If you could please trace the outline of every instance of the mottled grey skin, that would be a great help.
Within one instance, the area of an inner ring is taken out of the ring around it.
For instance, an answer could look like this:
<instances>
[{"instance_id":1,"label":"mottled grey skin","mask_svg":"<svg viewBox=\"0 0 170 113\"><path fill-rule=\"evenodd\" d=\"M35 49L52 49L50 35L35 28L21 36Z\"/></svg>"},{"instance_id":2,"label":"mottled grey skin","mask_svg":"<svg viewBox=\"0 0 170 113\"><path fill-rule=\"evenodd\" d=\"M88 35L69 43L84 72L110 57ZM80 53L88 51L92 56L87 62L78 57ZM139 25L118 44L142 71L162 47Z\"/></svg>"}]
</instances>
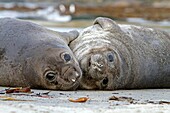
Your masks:
<instances>
[{"instance_id":1,"label":"mottled grey skin","mask_svg":"<svg viewBox=\"0 0 170 113\"><path fill-rule=\"evenodd\" d=\"M78 32L72 31L67 33L57 32L51 31L43 27L33 23L14 19L8 18L2 18L0 21L0 86L20 86L24 87L29 86L32 88L53 89L56 90L73 90L77 88L79 84L78 80L81 76L81 70L78 63L68 45L69 42L78 36Z\"/></svg>"},{"instance_id":2,"label":"mottled grey skin","mask_svg":"<svg viewBox=\"0 0 170 113\"><path fill-rule=\"evenodd\" d=\"M150 28L141 27L137 26L123 25L119 25L109 18L104 18L100 17L95 20L93 25L83 30L80 34L78 38L71 42L70 47L78 60L82 69L83 75L80 81L80 89L104 89L109 90L122 89L145 88L170 88L170 35L166 32Z\"/></svg>"}]
</instances>

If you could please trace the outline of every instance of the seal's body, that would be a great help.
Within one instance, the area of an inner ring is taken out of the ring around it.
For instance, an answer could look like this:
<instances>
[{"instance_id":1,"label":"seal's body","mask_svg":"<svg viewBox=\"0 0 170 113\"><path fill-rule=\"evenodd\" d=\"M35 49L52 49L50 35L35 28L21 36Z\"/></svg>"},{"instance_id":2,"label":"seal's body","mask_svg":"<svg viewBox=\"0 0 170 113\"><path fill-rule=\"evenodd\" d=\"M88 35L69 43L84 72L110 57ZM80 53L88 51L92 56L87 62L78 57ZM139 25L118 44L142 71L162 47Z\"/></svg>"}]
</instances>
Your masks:
<instances>
[{"instance_id":1,"label":"seal's body","mask_svg":"<svg viewBox=\"0 0 170 113\"><path fill-rule=\"evenodd\" d=\"M79 67L78 63L68 45L69 41L70 41L78 36L78 32L74 31L66 33L58 32L51 31L43 27L33 23L14 19L8 18L2 18L0 21L0 86L29 86L32 88L42 88L46 89L65 90L69 90L77 88L79 84L77 80L81 75L81 70Z\"/></svg>"},{"instance_id":2,"label":"seal's body","mask_svg":"<svg viewBox=\"0 0 170 113\"><path fill-rule=\"evenodd\" d=\"M112 19L99 17L95 20L94 25L87 28L83 30L80 34L78 38L71 42L70 47L78 60L82 69L83 73L82 79L80 81L80 88L85 89L106 89L110 90L119 89L145 88L159 88L163 87L166 88L170 87L170 35L166 32L154 29L130 25L120 25L116 24Z\"/></svg>"}]
</instances>

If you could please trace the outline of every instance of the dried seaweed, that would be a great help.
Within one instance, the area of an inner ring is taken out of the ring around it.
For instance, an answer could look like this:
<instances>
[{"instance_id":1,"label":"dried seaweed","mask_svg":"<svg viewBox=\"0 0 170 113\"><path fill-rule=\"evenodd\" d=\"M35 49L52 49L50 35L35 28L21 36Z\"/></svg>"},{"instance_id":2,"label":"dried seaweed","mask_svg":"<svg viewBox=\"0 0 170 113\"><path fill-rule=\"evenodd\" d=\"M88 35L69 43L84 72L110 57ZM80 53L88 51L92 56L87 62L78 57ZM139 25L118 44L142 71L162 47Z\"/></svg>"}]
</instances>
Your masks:
<instances>
[{"instance_id":1,"label":"dried seaweed","mask_svg":"<svg viewBox=\"0 0 170 113\"><path fill-rule=\"evenodd\" d=\"M26 88L18 87L17 88L13 88L5 89L5 90L7 94L10 93L21 93L19 92L26 93L31 93L31 91L30 87L24 87Z\"/></svg>"},{"instance_id":2,"label":"dried seaweed","mask_svg":"<svg viewBox=\"0 0 170 113\"><path fill-rule=\"evenodd\" d=\"M41 93L35 93L32 91L31 91L30 87L24 87L26 88L19 87L15 87L17 88L10 88L3 90L0 91L0 94L8 94L18 96L31 96L35 97L48 98L54 98L51 96L49 96L50 91ZM3 97L6 97L4 96L0 96L1 100L2 100L2 97L5 102L5 100L8 100L13 101L11 100L15 101L13 100L18 101L16 100L21 101L19 98L19 100L17 99L11 98L13 97L6 98L4 99ZM24 101L26 101L25 99Z\"/></svg>"},{"instance_id":3,"label":"dried seaweed","mask_svg":"<svg viewBox=\"0 0 170 113\"><path fill-rule=\"evenodd\" d=\"M109 100L122 101L126 101L130 103L134 103L134 100L136 100L130 97L119 97L113 96L109 98Z\"/></svg>"},{"instance_id":4,"label":"dried seaweed","mask_svg":"<svg viewBox=\"0 0 170 113\"><path fill-rule=\"evenodd\" d=\"M125 101L129 103L130 104L146 104L148 103L153 104L170 104L170 102L166 101L158 101L144 100L143 102L139 100L135 99L134 99L131 97L121 97L113 96L108 99L110 100L119 101L124 102Z\"/></svg>"}]
</instances>

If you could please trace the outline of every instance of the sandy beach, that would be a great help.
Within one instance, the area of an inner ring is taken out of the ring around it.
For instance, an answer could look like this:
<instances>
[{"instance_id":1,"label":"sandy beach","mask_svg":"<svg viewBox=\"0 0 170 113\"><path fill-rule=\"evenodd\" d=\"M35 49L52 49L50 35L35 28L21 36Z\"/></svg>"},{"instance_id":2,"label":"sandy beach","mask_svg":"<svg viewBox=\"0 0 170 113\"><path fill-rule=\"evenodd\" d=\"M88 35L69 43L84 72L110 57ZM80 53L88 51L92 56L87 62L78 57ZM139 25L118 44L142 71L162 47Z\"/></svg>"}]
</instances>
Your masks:
<instances>
[{"instance_id":1,"label":"sandy beach","mask_svg":"<svg viewBox=\"0 0 170 113\"><path fill-rule=\"evenodd\" d=\"M3 93L1 91L0 97L0 113L24 113L22 112L32 113L80 113L78 112L85 113L129 113L127 112L136 113L169 113L170 109L170 89L152 89L132 90L128 90L106 91L55 91L43 90L39 90L31 89L32 93L19 93L1 94ZM80 102L82 103L74 102L70 102L69 100L70 98L75 99L77 99L81 97L86 97L89 99L85 102ZM4 87L0 87L0 90L2 91L7 88ZM47 95L42 95L45 94L48 93ZM13 99L9 99L9 97L11 98Z\"/></svg>"}]
</instances>

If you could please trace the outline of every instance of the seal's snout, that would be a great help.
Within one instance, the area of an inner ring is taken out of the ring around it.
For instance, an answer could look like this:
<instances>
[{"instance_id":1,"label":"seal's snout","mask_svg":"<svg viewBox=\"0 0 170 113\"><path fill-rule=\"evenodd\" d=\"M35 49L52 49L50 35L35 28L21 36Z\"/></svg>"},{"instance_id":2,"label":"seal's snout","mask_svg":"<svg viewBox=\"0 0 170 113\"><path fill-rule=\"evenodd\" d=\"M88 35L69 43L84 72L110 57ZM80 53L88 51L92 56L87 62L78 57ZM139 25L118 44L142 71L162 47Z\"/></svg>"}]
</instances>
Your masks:
<instances>
[{"instance_id":1,"label":"seal's snout","mask_svg":"<svg viewBox=\"0 0 170 113\"><path fill-rule=\"evenodd\" d=\"M73 72L68 79L69 81L74 83L75 82L80 78L80 74L77 73L79 72Z\"/></svg>"},{"instance_id":2,"label":"seal's snout","mask_svg":"<svg viewBox=\"0 0 170 113\"><path fill-rule=\"evenodd\" d=\"M66 67L68 66L64 67L63 67L62 71L62 75L61 78L63 78L66 82L75 83L77 80L78 82L79 77L80 79L81 74L78 72L72 67Z\"/></svg>"},{"instance_id":3,"label":"seal's snout","mask_svg":"<svg viewBox=\"0 0 170 113\"><path fill-rule=\"evenodd\" d=\"M105 59L102 54L94 54L96 55L91 55L89 62L89 76L90 74L92 78L97 79L103 79L103 75L104 77L103 73L105 72L106 67L106 63Z\"/></svg>"},{"instance_id":4,"label":"seal's snout","mask_svg":"<svg viewBox=\"0 0 170 113\"><path fill-rule=\"evenodd\" d=\"M105 65L105 60L104 60L102 55L100 54L96 54L91 56L90 64L91 66L90 65L91 68L100 72L104 71Z\"/></svg>"}]
</instances>

